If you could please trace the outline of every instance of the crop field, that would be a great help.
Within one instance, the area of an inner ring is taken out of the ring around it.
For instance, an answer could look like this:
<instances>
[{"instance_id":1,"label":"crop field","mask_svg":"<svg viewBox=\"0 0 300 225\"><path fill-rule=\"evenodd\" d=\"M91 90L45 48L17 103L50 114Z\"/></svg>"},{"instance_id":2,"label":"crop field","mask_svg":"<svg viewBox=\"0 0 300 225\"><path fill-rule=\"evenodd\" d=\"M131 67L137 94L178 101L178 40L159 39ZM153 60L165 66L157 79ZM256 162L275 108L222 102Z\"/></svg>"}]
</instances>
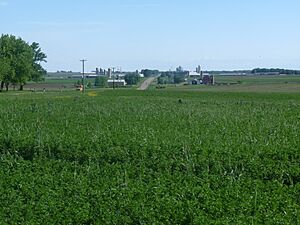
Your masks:
<instances>
[{"instance_id":1,"label":"crop field","mask_svg":"<svg viewBox=\"0 0 300 225\"><path fill-rule=\"evenodd\" d=\"M152 90L143 92L132 90L103 90L81 94L74 91L41 93L11 92L0 94L0 224L300 224L300 93L253 93L177 91L167 90Z\"/></svg>"},{"instance_id":2,"label":"crop field","mask_svg":"<svg viewBox=\"0 0 300 225\"><path fill-rule=\"evenodd\" d=\"M226 92L245 93L295 93L300 93L300 82L299 84L293 83L289 84L277 83L268 83L264 84L264 83L260 84L254 83L252 84L244 84L222 85L216 85L212 86L200 85L172 85L165 87L169 90L178 91L187 91L208 92L218 92L222 93ZM155 86L151 88L155 90Z\"/></svg>"},{"instance_id":3,"label":"crop field","mask_svg":"<svg viewBox=\"0 0 300 225\"><path fill-rule=\"evenodd\" d=\"M300 76L298 75L249 75L245 76L216 76L216 82L223 83L231 83L250 84L276 84L283 83L288 84L286 83L293 84L300 84Z\"/></svg>"},{"instance_id":4,"label":"crop field","mask_svg":"<svg viewBox=\"0 0 300 225\"><path fill-rule=\"evenodd\" d=\"M212 86L200 85L170 85L165 88L172 90L176 90L208 92L234 92L241 93L239 92L250 93L248 92L255 93L300 93L300 76L296 75L280 75L272 76L268 75L262 76L255 75L257 76L221 76L215 75L216 85ZM152 88L155 89L155 87Z\"/></svg>"}]
</instances>

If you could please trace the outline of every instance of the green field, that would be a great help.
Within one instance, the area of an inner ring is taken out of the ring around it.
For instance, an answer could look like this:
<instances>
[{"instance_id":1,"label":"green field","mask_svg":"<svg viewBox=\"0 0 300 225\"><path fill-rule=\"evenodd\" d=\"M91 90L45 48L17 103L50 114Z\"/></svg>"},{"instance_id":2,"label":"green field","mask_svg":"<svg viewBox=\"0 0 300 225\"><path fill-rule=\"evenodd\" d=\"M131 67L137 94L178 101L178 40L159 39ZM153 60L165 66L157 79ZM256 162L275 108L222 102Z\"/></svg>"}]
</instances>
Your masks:
<instances>
[{"instance_id":1,"label":"green field","mask_svg":"<svg viewBox=\"0 0 300 225\"><path fill-rule=\"evenodd\" d=\"M283 83L288 84L286 83L293 84L300 84L300 76L298 75L261 75L263 76L257 75L237 76L217 76L219 75L215 76L215 79L217 83L230 83L249 84L276 84Z\"/></svg>"},{"instance_id":2,"label":"green field","mask_svg":"<svg viewBox=\"0 0 300 225\"><path fill-rule=\"evenodd\" d=\"M40 93L14 92L0 93L0 205L0 224L300 224L300 93L265 93L188 91L170 88L165 90L140 92L133 90L103 90L81 94L75 91Z\"/></svg>"},{"instance_id":3,"label":"green field","mask_svg":"<svg viewBox=\"0 0 300 225\"><path fill-rule=\"evenodd\" d=\"M258 75L254 76L249 75L247 76L225 76L215 75L216 85L214 86L196 85L198 86L190 85L185 85L181 84L177 85L164 85L166 89L177 90L209 92L258 92L262 93L271 92L300 93L300 76L295 75L259 76ZM74 90L75 88L74 84L75 84L82 79L74 78L74 79L61 76L63 77L48 76L44 82L38 83L28 83L25 87L26 90L32 90L41 91L44 89L53 91L56 90L62 91L63 90ZM147 78L142 78L139 83L135 86L127 87L129 89L136 89ZM86 85L89 81L92 85L95 83L95 79L85 79ZM157 89L158 84L155 81L152 85L151 89Z\"/></svg>"},{"instance_id":4,"label":"green field","mask_svg":"<svg viewBox=\"0 0 300 225\"><path fill-rule=\"evenodd\" d=\"M220 76L215 76L216 85L212 86L200 85L167 85L166 88L172 90L190 91L211 92L235 92L239 93L243 92L248 93L300 93L300 76L295 75L259 76L250 76L252 75L244 76ZM152 88L154 89L158 84L154 84Z\"/></svg>"},{"instance_id":5,"label":"green field","mask_svg":"<svg viewBox=\"0 0 300 225\"><path fill-rule=\"evenodd\" d=\"M25 85L25 90L28 90L43 91L43 89L46 89L46 91L68 91L73 90L73 92L76 88L76 84L81 83L82 80L79 78L73 78L61 77L63 78L55 77L46 77L45 81L36 83L37 82L29 82L29 83ZM127 87L123 87L121 88L135 89L143 83L146 79L147 78L141 78L137 84L138 85L128 85ZM91 88L87 88L87 89L91 89L95 88L94 86L95 82L95 78L86 78L85 81L86 86L89 82L91 84ZM10 88L13 89L13 87Z\"/></svg>"}]
</instances>

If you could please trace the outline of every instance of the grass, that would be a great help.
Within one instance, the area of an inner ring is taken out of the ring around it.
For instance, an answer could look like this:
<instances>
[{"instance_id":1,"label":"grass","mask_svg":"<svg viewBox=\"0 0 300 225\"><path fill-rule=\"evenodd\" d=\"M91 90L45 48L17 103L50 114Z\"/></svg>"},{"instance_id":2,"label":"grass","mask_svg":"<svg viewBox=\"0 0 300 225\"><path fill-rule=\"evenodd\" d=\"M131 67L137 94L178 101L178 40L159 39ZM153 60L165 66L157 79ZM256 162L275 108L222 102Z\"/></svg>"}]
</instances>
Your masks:
<instances>
[{"instance_id":1,"label":"grass","mask_svg":"<svg viewBox=\"0 0 300 225\"><path fill-rule=\"evenodd\" d=\"M300 137L300 93L257 93L180 91L167 89L162 91L104 90L83 94L71 91L67 92L33 93L10 92L0 95L0 120L6 122L0 123L0 221L5 224L185 224L300 224L300 218Z\"/></svg>"}]
</instances>

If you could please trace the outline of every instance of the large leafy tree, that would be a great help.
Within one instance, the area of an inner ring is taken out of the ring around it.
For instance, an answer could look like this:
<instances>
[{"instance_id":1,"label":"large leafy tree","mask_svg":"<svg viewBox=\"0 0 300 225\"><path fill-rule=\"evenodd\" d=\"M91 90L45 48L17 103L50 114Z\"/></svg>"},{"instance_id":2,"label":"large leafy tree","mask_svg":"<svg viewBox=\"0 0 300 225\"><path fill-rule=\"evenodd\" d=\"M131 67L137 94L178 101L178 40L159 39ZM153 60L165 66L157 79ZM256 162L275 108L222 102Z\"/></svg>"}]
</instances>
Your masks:
<instances>
[{"instance_id":1,"label":"large leafy tree","mask_svg":"<svg viewBox=\"0 0 300 225\"><path fill-rule=\"evenodd\" d=\"M6 35L2 35L0 39L0 75L1 87L1 91L3 90L4 86L7 86L7 88L10 81L11 79L12 81L12 76L14 76L11 63L12 59L12 53L13 55L12 48L12 44L9 40L9 37Z\"/></svg>"},{"instance_id":2,"label":"large leafy tree","mask_svg":"<svg viewBox=\"0 0 300 225\"><path fill-rule=\"evenodd\" d=\"M38 43L33 43L30 45L26 42L20 38L16 38L15 36L11 35L2 35L0 39L0 70L1 92L5 86L7 91L9 84L20 84L20 90L22 90L27 81L31 80L36 81L41 80L46 72L41 65L42 62L46 62L47 55L43 53Z\"/></svg>"},{"instance_id":3,"label":"large leafy tree","mask_svg":"<svg viewBox=\"0 0 300 225\"><path fill-rule=\"evenodd\" d=\"M42 51L38 43L34 42L31 45L31 47L33 51L34 55L33 62L33 70L31 76L31 80L36 81L36 82L42 80L46 74L47 73L46 71L41 65L42 62L47 62L46 59L47 57L45 53L43 52Z\"/></svg>"},{"instance_id":4,"label":"large leafy tree","mask_svg":"<svg viewBox=\"0 0 300 225\"><path fill-rule=\"evenodd\" d=\"M2 91L4 88L5 85L6 89L7 90L8 90L8 86L10 82L10 81L14 80L15 77L14 72L10 64L10 62L8 58L2 58L0 64L0 77L1 85L0 90Z\"/></svg>"}]
</instances>

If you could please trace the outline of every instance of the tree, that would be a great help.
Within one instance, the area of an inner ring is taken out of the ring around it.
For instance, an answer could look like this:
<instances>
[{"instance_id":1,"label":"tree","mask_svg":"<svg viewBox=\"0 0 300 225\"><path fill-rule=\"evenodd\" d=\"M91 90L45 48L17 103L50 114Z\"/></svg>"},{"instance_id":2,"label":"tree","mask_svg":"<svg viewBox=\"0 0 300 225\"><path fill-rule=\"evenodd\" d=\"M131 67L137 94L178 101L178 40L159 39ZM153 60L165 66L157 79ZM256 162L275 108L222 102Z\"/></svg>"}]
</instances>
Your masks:
<instances>
[{"instance_id":1,"label":"tree","mask_svg":"<svg viewBox=\"0 0 300 225\"><path fill-rule=\"evenodd\" d=\"M20 38L16 38L15 36L11 35L2 35L0 39L0 70L1 92L5 86L7 91L9 84L20 84L20 90L22 90L27 81L32 80L37 81L41 79L46 74L46 70L41 66L41 62L46 62L47 55L41 51L38 43L34 42L30 45L26 42Z\"/></svg>"},{"instance_id":2,"label":"tree","mask_svg":"<svg viewBox=\"0 0 300 225\"><path fill-rule=\"evenodd\" d=\"M11 62L12 60L12 44L10 40L9 41L9 36L5 35L5 36L2 35L0 39L0 74L1 88L0 90L3 91L4 86L8 87L10 80L12 80L12 76L14 76L14 71L13 71Z\"/></svg>"},{"instance_id":3,"label":"tree","mask_svg":"<svg viewBox=\"0 0 300 225\"><path fill-rule=\"evenodd\" d=\"M95 87L99 87L103 88L107 86L107 78L102 76L98 76L97 78L96 76L95 83Z\"/></svg>"},{"instance_id":4,"label":"tree","mask_svg":"<svg viewBox=\"0 0 300 225\"><path fill-rule=\"evenodd\" d=\"M183 68L184 67L180 66L176 68L176 72L183 72Z\"/></svg>"},{"instance_id":5,"label":"tree","mask_svg":"<svg viewBox=\"0 0 300 225\"><path fill-rule=\"evenodd\" d=\"M92 88L92 83L89 81L87 84L87 88Z\"/></svg>"},{"instance_id":6,"label":"tree","mask_svg":"<svg viewBox=\"0 0 300 225\"><path fill-rule=\"evenodd\" d=\"M47 74L47 72L41 65L42 62L47 62L46 59L47 58L46 54L42 52L41 48L40 48L38 43L34 42L31 45L34 55L33 62L33 70L31 76L31 80L37 82L43 80L45 75Z\"/></svg>"},{"instance_id":7,"label":"tree","mask_svg":"<svg viewBox=\"0 0 300 225\"><path fill-rule=\"evenodd\" d=\"M146 77L156 76L159 75L159 71L157 70L153 70L145 69L140 72Z\"/></svg>"},{"instance_id":8,"label":"tree","mask_svg":"<svg viewBox=\"0 0 300 225\"><path fill-rule=\"evenodd\" d=\"M165 77L158 77L158 84L166 84L167 83Z\"/></svg>"},{"instance_id":9,"label":"tree","mask_svg":"<svg viewBox=\"0 0 300 225\"><path fill-rule=\"evenodd\" d=\"M181 83L185 81L185 77L181 75L175 75L174 78L174 83L177 84Z\"/></svg>"},{"instance_id":10,"label":"tree","mask_svg":"<svg viewBox=\"0 0 300 225\"><path fill-rule=\"evenodd\" d=\"M140 78L138 74L134 73L128 73L124 76L126 77L124 78L127 84L130 85L136 85L139 81Z\"/></svg>"},{"instance_id":11,"label":"tree","mask_svg":"<svg viewBox=\"0 0 300 225\"><path fill-rule=\"evenodd\" d=\"M14 78L14 71L12 69L8 59L7 58L3 58L1 59L0 68L0 82L1 80L0 91L2 92L5 85L6 89L7 91L8 89L9 83L10 79L11 81L13 76Z\"/></svg>"}]
</instances>

